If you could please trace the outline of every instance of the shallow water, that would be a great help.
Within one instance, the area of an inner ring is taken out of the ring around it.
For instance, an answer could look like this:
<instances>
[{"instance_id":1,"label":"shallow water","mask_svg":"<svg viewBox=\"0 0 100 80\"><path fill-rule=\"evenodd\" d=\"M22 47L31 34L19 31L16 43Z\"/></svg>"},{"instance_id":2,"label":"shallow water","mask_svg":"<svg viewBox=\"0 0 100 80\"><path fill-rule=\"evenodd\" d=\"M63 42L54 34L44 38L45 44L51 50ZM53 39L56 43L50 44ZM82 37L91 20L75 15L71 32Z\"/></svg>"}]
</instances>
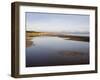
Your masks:
<instances>
[{"instance_id":1,"label":"shallow water","mask_svg":"<svg viewBox=\"0 0 100 80\"><path fill-rule=\"evenodd\" d=\"M69 35L80 36L89 36L89 33L82 33L84 34L76 33L69 33Z\"/></svg>"},{"instance_id":2,"label":"shallow water","mask_svg":"<svg viewBox=\"0 0 100 80\"><path fill-rule=\"evenodd\" d=\"M57 37L45 36L40 36L36 37L32 37L32 39L28 41L28 42L32 43L26 47L26 67L44 66L48 66L63 65L72 65L85 64L89 64L89 42L85 42L79 41L69 40L69 38L64 39L64 38Z\"/></svg>"}]
</instances>

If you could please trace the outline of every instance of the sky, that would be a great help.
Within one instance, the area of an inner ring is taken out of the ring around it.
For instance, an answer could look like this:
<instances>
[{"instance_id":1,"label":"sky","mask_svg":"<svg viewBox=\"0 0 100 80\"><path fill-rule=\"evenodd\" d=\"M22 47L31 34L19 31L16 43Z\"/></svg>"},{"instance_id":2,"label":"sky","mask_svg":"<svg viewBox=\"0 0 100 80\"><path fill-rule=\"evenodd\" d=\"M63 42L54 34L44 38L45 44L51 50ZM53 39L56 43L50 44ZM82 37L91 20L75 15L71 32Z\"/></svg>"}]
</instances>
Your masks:
<instances>
[{"instance_id":1,"label":"sky","mask_svg":"<svg viewBox=\"0 0 100 80\"><path fill-rule=\"evenodd\" d=\"M29 31L39 31L54 32L85 32L83 33L87 32L85 33L89 32L89 15L84 15L70 14L59 14L55 13L57 14L53 13L40 13L30 12L26 12L25 14L26 26L26 30Z\"/></svg>"}]
</instances>

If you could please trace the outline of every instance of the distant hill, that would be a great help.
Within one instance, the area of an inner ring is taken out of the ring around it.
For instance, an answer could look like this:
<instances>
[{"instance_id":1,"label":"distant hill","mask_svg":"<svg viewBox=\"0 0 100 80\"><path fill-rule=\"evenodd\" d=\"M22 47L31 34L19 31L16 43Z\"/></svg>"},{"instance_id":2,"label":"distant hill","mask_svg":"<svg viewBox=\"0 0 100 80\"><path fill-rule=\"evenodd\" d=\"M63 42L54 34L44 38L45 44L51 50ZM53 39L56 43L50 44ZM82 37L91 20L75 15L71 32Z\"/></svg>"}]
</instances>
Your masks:
<instances>
[{"instance_id":1,"label":"distant hill","mask_svg":"<svg viewBox=\"0 0 100 80\"><path fill-rule=\"evenodd\" d=\"M33 31L27 31L25 32L34 33L32 32L36 33L40 33L41 32Z\"/></svg>"}]
</instances>

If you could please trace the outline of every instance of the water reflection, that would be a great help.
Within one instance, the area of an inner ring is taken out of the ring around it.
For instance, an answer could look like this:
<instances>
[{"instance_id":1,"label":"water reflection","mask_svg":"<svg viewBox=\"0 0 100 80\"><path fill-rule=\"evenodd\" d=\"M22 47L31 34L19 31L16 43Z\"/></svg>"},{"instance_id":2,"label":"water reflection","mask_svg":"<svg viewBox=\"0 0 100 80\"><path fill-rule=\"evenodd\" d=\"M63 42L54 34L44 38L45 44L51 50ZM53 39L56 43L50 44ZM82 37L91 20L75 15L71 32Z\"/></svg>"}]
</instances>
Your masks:
<instances>
[{"instance_id":1,"label":"water reflection","mask_svg":"<svg viewBox=\"0 0 100 80\"><path fill-rule=\"evenodd\" d=\"M36 37L27 37L26 40L26 67L42 66L47 66L62 65L72 65L85 64L89 64L89 42L79 41L80 40L76 41L78 40L72 40L69 38L56 37L52 36L38 36Z\"/></svg>"},{"instance_id":2,"label":"water reflection","mask_svg":"<svg viewBox=\"0 0 100 80\"><path fill-rule=\"evenodd\" d=\"M89 42L89 37L80 37L82 38L78 37L70 36L66 37L62 36L56 36L59 37L65 40L71 40L78 41ZM31 37L33 36L29 37L31 36L26 36L26 47L31 47L32 45L35 46L34 41L31 40L36 37L41 37L41 36L37 36ZM51 37L56 37L54 36L48 36ZM43 37L44 36L42 36L42 37Z\"/></svg>"},{"instance_id":3,"label":"water reflection","mask_svg":"<svg viewBox=\"0 0 100 80\"><path fill-rule=\"evenodd\" d=\"M34 41L32 41L33 37L26 37L26 47L28 47L35 46Z\"/></svg>"}]
</instances>

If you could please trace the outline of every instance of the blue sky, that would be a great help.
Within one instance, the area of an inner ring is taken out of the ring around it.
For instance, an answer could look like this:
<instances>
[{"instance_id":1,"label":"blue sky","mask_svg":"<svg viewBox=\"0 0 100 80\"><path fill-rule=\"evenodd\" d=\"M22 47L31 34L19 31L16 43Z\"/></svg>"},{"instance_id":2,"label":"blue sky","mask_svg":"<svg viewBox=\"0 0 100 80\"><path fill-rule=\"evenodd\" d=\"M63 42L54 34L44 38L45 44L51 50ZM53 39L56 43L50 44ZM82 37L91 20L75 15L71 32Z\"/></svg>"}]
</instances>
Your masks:
<instances>
[{"instance_id":1,"label":"blue sky","mask_svg":"<svg viewBox=\"0 0 100 80\"><path fill-rule=\"evenodd\" d=\"M27 12L26 15L26 30L29 31L41 31L56 32L89 32L89 15L82 15L68 14L55 14L41 13Z\"/></svg>"}]
</instances>

